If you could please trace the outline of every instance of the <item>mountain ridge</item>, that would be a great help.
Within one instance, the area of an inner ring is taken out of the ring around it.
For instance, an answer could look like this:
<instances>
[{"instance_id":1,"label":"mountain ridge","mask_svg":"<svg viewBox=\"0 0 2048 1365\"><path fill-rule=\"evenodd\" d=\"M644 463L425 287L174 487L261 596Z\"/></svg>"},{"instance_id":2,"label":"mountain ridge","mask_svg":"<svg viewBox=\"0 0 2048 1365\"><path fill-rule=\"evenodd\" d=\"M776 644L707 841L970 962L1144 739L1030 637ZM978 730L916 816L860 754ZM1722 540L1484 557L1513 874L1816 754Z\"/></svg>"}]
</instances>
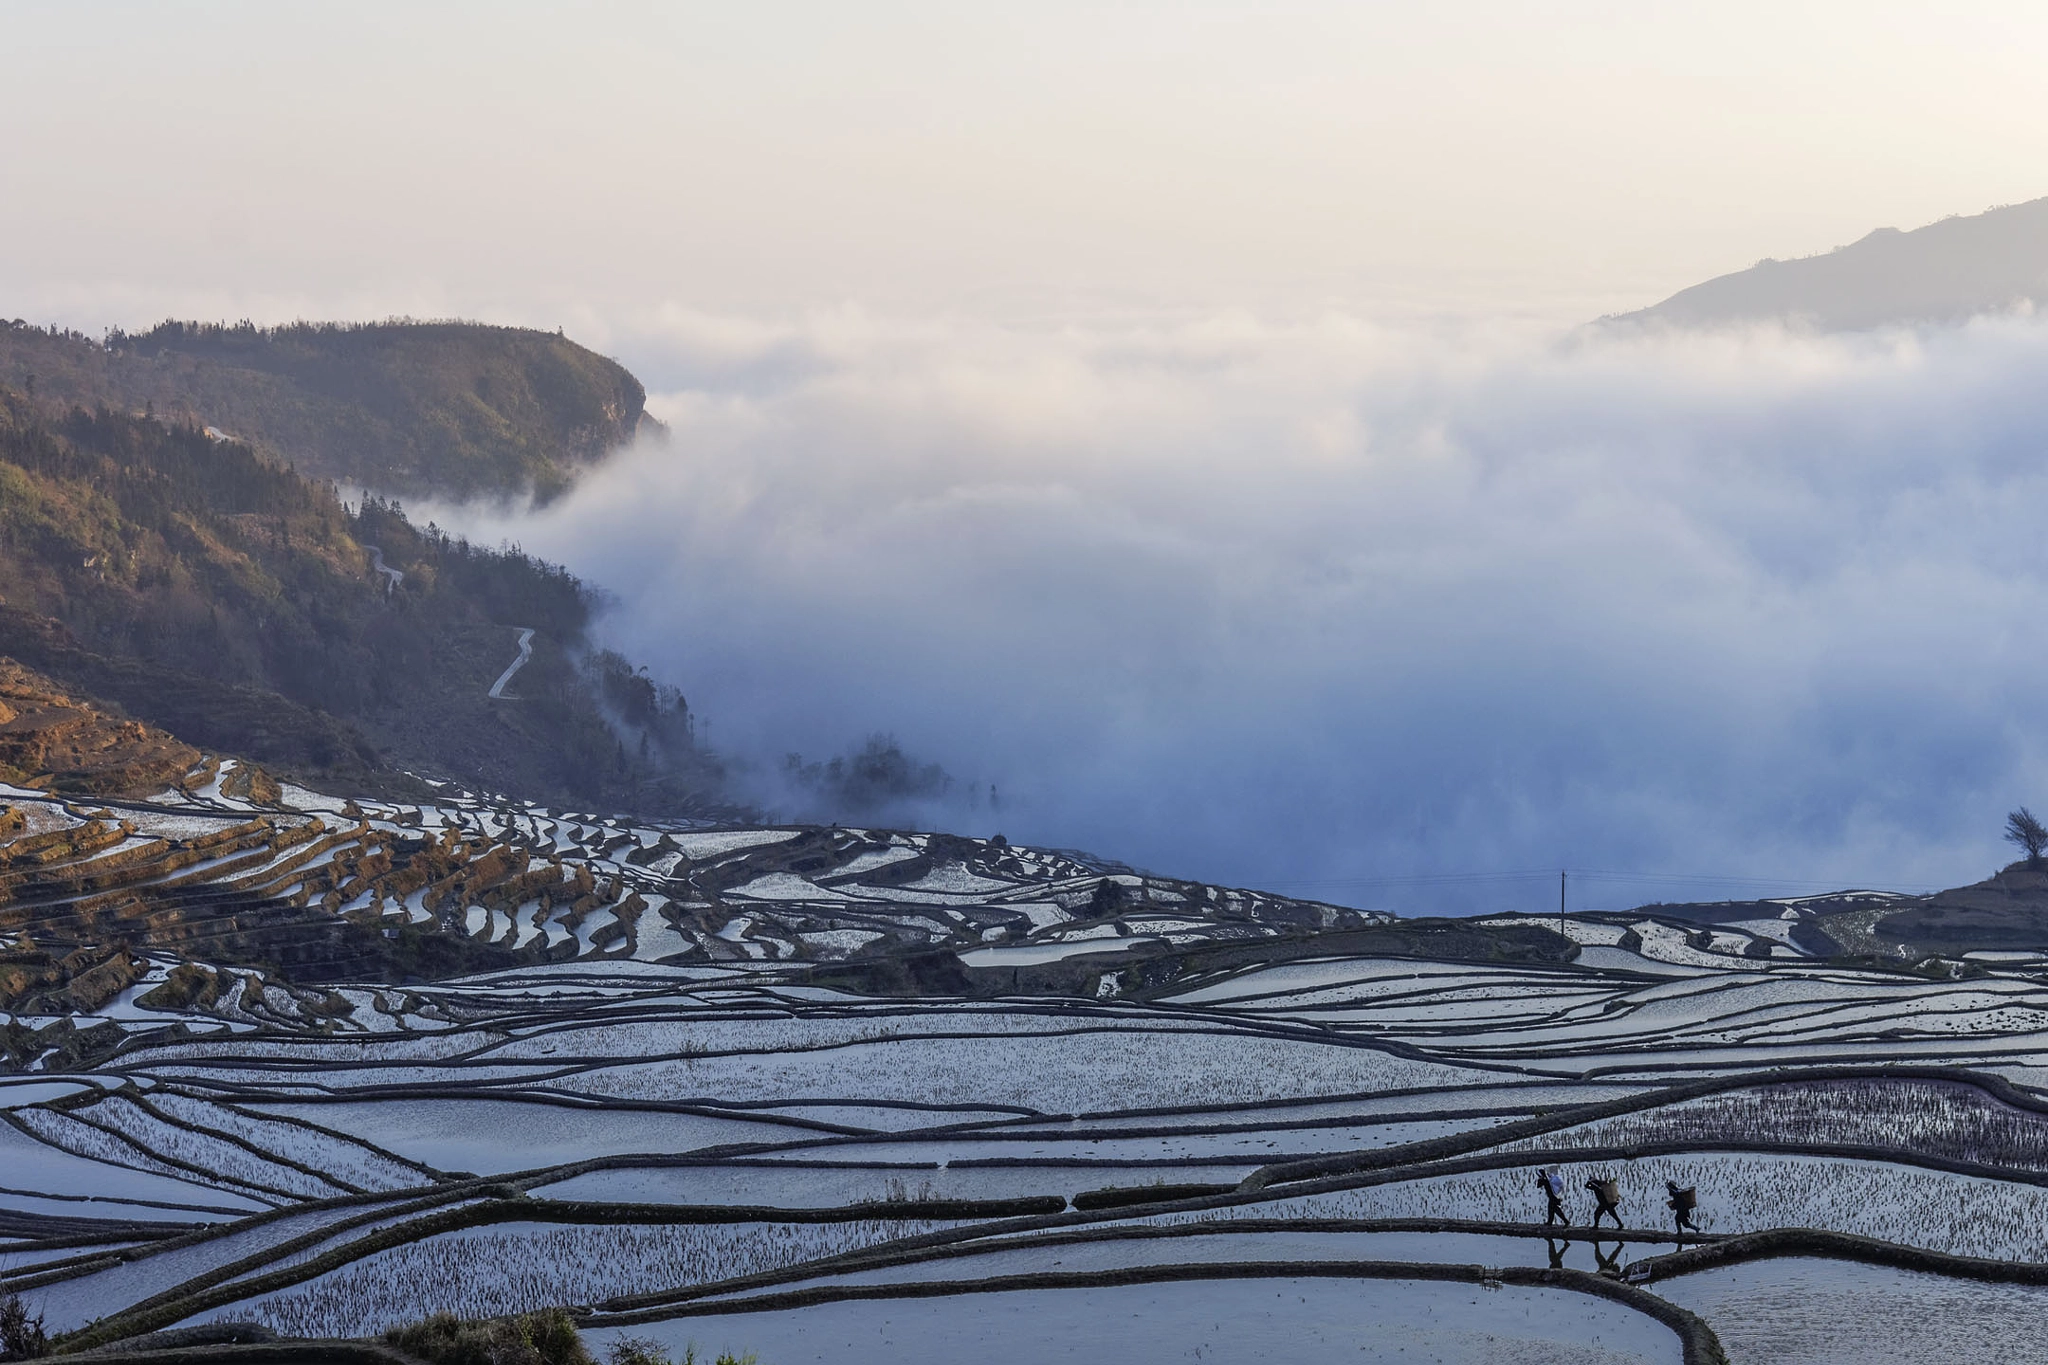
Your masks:
<instances>
[{"instance_id":1,"label":"mountain ridge","mask_svg":"<svg viewBox=\"0 0 2048 1365\"><path fill-rule=\"evenodd\" d=\"M2048 305L2048 196L1968 216L1954 215L1916 229L1877 228L1857 241L1827 253L1790 260L1765 259L1747 269L1705 280L1646 308L1601 319L1603 325L1660 325L1695 328L1777 321L1828 331L1850 331L1895 324L1956 322L1979 314Z\"/></svg>"},{"instance_id":2,"label":"mountain ridge","mask_svg":"<svg viewBox=\"0 0 2048 1365\"><path fill-rule=\"evenodd\" d=\"M243 442L315 479L408 496L556 496L609 453L640 435L664 430L645 411L645 389L625 367L555 333L469 322L294 323L272 328L169 320L138 334L111 329L102 340L18 320L0 322L0 382L55 410L105 408L183 422Z\"/></svg>"}]
</instances>

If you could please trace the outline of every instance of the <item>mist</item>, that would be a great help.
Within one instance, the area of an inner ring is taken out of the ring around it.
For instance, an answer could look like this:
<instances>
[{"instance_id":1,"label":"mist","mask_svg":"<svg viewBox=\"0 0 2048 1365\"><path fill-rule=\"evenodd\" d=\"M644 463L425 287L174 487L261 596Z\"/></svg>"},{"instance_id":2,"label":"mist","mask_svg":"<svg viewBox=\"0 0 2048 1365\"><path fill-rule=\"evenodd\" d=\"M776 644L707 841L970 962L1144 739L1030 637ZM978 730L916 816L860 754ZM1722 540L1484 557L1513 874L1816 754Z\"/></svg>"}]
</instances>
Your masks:
<instances>
[{"instance_id":1,"label":"mist","mask_svg":"<svg viewBox=\"0 0 2048 1365\"><path fill-rule=\"evenodd\" d=\"M1028 329L838 312L779 322L671 313L615 346L646 380L673 438L633 448L544 511L436 510L444 522L563 561L616 596L600 635L684 689L715 745L766 784L790 751L817 761L885 732L955 782L904 819L1091 851L1163 872L1417 913L1554 907L1557 867L1632 876L1582 876L1573 906L1865 885L1920 887L1971 881L2005 860L1997 835L2007 809L2048 795L2042 691L2047 325L2017 316L1941 330L1821 337L1768 329L1709 334L1580 331L1564 338L1390 330L1337 314L1284 325L1240 315Z\"/></svg>"}]
</instances>

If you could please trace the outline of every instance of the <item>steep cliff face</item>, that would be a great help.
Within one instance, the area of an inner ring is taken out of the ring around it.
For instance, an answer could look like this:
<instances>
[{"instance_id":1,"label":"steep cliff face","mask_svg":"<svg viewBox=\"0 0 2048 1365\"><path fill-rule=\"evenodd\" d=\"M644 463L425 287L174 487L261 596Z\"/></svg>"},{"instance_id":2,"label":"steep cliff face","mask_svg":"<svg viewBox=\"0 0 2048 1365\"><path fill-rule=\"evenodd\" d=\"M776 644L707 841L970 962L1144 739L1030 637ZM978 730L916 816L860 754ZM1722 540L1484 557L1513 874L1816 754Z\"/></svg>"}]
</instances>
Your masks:
<instances>
[{"instance_id":1,"label":"steep cliff face","mask_svg":"<svg viewBox=\"0 0 2048 1365\"><path fill-rule=\"evenodd\" d=\"M394 494L458 496L560 492L582 470L648 427L644 389L627 369L555 333L467 323L296 324L273 329L167 322L141 334L110 333L105 342L17 323L0 323L0 383L22 390L47 407L106 407L214 429L288 462L304 474Z\"/></svg>"}]
</instances>

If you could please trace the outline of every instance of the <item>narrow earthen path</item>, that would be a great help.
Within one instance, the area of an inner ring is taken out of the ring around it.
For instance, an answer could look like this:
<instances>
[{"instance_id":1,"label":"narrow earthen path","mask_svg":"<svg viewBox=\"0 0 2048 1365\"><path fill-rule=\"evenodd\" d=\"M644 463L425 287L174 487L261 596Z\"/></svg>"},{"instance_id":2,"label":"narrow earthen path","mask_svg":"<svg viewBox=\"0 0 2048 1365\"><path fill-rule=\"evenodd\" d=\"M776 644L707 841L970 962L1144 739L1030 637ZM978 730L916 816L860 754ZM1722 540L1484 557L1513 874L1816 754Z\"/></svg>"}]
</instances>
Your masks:
<instances>
[{"instance_id":1,"label":"narrow earthen path","mask_svg":"<svg viewBox=\"0 0 2048 1365\"><path fill-rule=\"evenodd\" d=\"M534 628L515 628L519 633L518 655L497 679L488 691L488 696L493 699L504 699L504 689L518 671L530 660L532 653L531 641L535 633Z\"/></svg>"}]
</instances>

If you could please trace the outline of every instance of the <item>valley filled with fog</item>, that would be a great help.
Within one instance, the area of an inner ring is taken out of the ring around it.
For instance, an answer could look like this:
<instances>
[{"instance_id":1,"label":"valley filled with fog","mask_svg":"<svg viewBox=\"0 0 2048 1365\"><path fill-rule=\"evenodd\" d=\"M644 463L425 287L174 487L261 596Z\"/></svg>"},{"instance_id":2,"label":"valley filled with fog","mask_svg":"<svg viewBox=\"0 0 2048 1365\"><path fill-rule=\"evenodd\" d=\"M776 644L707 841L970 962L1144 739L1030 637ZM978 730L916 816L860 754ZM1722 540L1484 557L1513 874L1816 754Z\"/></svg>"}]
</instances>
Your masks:
<instances>
[{"instance_id":1,"label":"valley filled with fog","mask_svg":"<svg viewBox=\"0 0 2048 1365\"><path fill-rule=\"evenodd\" d=\"M1335 314L1282 323L1238 315L1025 327L828 312L779 323L671 312L612 338L672 435L632 447L545 509L413 505L484 544L508 538L612 593L597 633L682 688L768 808L813 818L864 816L1080 847L1146 867L1414 912L1554 903L1555 881L1422 886L1392 878L1558 867L1912 887L1970 881L1997 862L2000 815L2042 778L2039 518L2048 502L2037 438L2048 327L2022 313L1958 325L1824 335L1772 327L1700 333L1595 326L1546 335L1478 328L1398 330ZM783 780L783 756L847 753L878 732L949 774L949 789L883 811L836 811ZM1614 902L1728 893L1706 876L1693 885L1613 883Z\"/></svg>"}]
</instances>

